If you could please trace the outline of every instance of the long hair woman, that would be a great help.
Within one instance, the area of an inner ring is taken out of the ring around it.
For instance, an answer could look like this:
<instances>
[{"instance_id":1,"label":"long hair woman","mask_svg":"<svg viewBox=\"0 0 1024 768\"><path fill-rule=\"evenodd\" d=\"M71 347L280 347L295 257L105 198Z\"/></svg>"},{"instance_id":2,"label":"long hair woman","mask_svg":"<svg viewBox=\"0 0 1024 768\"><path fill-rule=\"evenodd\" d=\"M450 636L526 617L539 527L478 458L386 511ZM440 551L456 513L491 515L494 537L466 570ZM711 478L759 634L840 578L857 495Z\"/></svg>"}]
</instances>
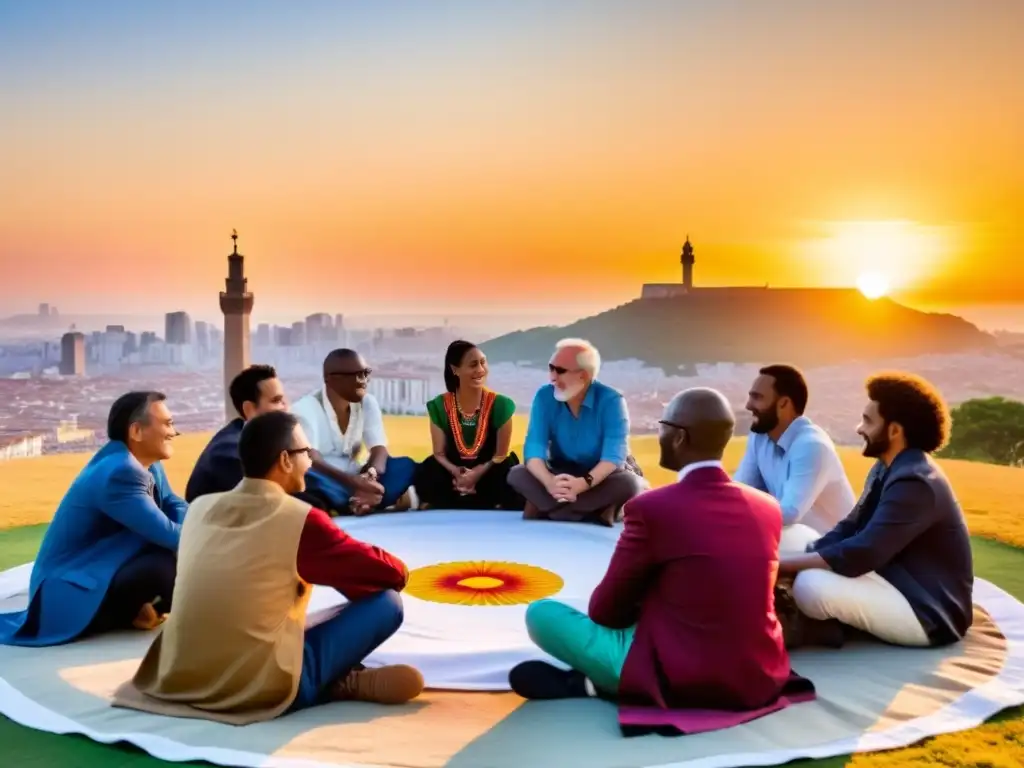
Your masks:
<instances>
[{"instance_id":1,"label":"long hair woman","mask_svg":"<svg viewBox=\"0 0 1024 768\"><path fill-rule=\"evenodd\" d=\"M433 453L418 466L414 484L423 508L488 509L524 509L524 499L506 483L508 471L520 461L510 450L515 406L511 399L487 388L488 370L486 356L476 345L459 339L448 346L444 363L444 378L447 391L427 402Z\"/></svg>"}]
</instances>

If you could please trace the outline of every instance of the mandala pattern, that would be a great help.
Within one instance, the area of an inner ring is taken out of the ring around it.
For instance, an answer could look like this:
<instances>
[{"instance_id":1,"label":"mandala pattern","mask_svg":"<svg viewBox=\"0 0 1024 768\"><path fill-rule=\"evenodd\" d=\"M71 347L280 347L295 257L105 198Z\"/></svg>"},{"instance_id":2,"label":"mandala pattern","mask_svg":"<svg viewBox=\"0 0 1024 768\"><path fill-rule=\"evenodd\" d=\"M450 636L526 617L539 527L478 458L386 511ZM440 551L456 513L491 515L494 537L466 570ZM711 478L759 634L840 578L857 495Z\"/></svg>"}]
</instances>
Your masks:
<instances>
[{"instance_id":1,"label":"mandala pattern","mask_svg":"<svg viewBox=\"0 0 1024 768\"><path fill-rule=\"evenodd\" d=\"M510 562L478 561L463 561L436 564L419 568L411 572L405 592L420 599L438 603L481 606L504 606L528 603L551 596L563 588L564 580L557 574L536 566Z\"/></svg>"}]
</instances>

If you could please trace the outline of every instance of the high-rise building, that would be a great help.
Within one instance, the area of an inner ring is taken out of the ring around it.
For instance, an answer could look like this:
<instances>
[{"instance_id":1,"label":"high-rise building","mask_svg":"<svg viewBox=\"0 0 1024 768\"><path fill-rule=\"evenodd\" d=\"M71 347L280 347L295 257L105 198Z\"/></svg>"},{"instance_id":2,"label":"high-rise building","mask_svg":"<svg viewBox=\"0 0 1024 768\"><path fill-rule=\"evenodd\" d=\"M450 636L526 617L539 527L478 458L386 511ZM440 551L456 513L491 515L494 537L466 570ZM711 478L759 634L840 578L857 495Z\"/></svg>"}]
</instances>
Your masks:
<instances>
[{"instance_id":1,"label":"high-rise building","mask_svg":"<svg viewBox=\"0 0 1024 768\"><path fill-rule=\"evenodd\" d=\"M209 329L209 324L203 321L196 321L194 326L196 349L196 354L199 362L203 362L209 357L211 349Z\"/></svg>"},{"instance_id":2,"label":"high-rise building","mask_svg":"<svg viewBox=\"0 0 1024 768\"><path fill-rule=\"evenodd\" d=\"M183 345L192 344L193 328L190 316L184 311L167 313L165 317L165 343L170 344Z\"/></svg>"},{"instance_id":3,"label":"high-rise building","mask_svg":"<svg viewBox=\"0 0 1024 768\"><path fill-rule=\"evenodd\" d=\"M234 246L232 254L228 256L228 276L225 282L225 290L220 293L220 306L224 316L224 390L225 416L229 420L237 416L230 398L229 389L231 380L249 365L250 355L250 318L255 296L247 290L247 280L244 276L244 258L237 250L237 231L233 230L232 238Z\"/></svg>"},{"instance_id":4,"label":"high-rise building","mask_svg":"<svg viewBox=\"0 0 1024 768\"><path fill-rule=\"evenodd\" d=\"M60 375L73 376L84 376L86 360L85 347L85 335L78 332L68 332L63 335L61 342L61 359L59 369Z\"/></svg>"}]
</instances>

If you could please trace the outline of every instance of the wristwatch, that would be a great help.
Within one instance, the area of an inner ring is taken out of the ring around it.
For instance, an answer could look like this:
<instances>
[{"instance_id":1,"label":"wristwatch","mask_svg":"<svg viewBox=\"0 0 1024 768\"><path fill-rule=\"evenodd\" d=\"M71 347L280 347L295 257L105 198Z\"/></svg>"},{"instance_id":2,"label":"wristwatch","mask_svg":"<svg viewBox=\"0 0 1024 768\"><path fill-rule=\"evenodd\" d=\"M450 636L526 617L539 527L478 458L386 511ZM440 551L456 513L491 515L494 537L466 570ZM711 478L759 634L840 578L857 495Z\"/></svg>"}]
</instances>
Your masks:
<instances>
[{"instance_id":1,"label":"wristwatch","mask_svg":"<svg viewBox=\"0 0 1024 768\"><path fill-rule=\"evenodd\" d=\"M593 476L589 473L583 474L583 478L589 487L593 487L593 483L594 481Z\"/></svg>"}]
</instances>

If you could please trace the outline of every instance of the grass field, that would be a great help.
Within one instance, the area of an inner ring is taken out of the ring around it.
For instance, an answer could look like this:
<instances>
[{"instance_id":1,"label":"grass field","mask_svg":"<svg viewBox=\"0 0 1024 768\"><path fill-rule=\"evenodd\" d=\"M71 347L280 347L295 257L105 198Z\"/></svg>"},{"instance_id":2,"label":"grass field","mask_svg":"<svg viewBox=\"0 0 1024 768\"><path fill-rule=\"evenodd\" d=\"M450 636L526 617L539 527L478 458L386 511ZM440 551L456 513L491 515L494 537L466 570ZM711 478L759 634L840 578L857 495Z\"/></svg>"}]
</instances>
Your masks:
<instances>
[{"instance_id":1,"label":"grass field","mask_svg":"<svg viewBox=\"0 0 1024 768\"><path fill-rule=\"evenodd\" d=\"M1024 470L968 462L946 461L941 462L957 491L972 530L977 576L992 581L1024 602L1024 491ZM89 457L80 453L0 463L0 570L32 560L48 522L63 493ZM918 746L892 752L801 762L802 768L895 768L899 766L945 766L960 768L1020 768L1024 763L1024 709L1008 711L981 728L931 739ZM133 749L101 745L82 738L34 732L0 717L0 737L4 764L21 768L154 768L170 766ZM429 436L425 420L417 417L387 417L387 429L393 453L422 458L429 453ZM176 441L176 455L165 465L173 487L181 493L194 462L210 435L185 435ZM633 440L633 451L651 482L657 486L672 481L673 474L657 467L658 452L655 438L643 437ZM853 449L841 449L842 460L857 493L871 463ZM728 470L736 469L744 448L742 439L729 446L725 461ZM525 435L525 418L517 415L516 435Z\"/></svg>"}]
</instances>

